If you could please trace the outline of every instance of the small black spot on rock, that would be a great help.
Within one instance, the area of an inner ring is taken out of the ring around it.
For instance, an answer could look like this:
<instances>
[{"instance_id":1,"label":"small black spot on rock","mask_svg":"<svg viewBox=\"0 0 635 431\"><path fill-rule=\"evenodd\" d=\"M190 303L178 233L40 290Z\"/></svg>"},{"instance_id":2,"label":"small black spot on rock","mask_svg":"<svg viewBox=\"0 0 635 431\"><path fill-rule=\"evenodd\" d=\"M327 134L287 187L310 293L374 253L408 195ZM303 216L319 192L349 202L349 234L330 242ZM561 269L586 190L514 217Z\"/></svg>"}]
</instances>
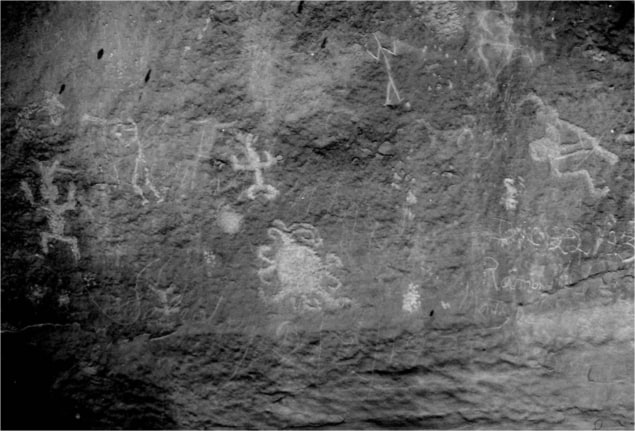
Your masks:
<instances>
[{"instance_id":1,"label":"small black spot on rock","mask_svg":"<svg viewBox=\"0 0 635 431\"><path fill-rule=\"evenodd\" d=\"M100 59L103 57L104 51L103 49L100 49L97 54L97 58Z\"/></svg>"},{"instance_id":2,"label":"small black spot on rock","mask_svg":"<svg viewBox=\"0 0 635 431\"><path fill-rule=\"evenodd\" d=\"M144 81L146 84L149 80L151 75L151 69L149 69L144 79Z\"/></svg>"},{"instance_id":3,"label":"small black spot on rock","mask_svg":"<svg viewBox=\"0 0 635 431\"><path fill-rule=\"evenodd\" d=\"M431 318L434 314L434 310L431 310L429 314L429 315Z\"/></svg>"},{"instance_id":4,"label":"small black spot on rock","mask_svg":"<svg viewBox=\"0 0 635 431\"><path fill-rule=\"evenodd\" d=\"M62 84L61 86L58 94L62 94L64 92L65 88L65 84Z\"/></svg>"}]
</instances>

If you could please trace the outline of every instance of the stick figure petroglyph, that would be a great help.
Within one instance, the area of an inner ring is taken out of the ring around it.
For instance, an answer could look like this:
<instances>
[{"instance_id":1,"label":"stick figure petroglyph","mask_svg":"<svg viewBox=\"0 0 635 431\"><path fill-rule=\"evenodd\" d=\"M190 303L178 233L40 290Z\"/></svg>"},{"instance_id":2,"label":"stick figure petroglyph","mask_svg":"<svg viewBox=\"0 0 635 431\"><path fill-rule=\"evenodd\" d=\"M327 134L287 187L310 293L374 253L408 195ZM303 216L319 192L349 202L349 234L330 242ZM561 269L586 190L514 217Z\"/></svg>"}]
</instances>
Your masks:
<instances>
[{"instance_id":1,"label":"stick figure petroglyph","mask_svg":"<svg viewBox=\"0 0 635 431\"><path fill-rule=\"evenodd\" d=\"M72 173L73 171L59 167L60 160L55 160L50 166L46 166L42 161L37 163L41 176L40 195L46 202L40 207L45 211L50 231L41 233L41 247L44 254L48 254L50 240L56 240L66 243L71 247L71 251L76 262L80 259L80 255L77 238L65 235L65 229L66 221L64 218L64 212L75 210L77 201L75 197L76 189L76 185L72 182L69 183L68 188L67 198L65 202L60 204L57 202L59 195L59 188L53 183L56 172ZM21 188L25 194L28 201L33 205L36 204L29 186L25 181L21 181Z\"/></svg>"},{"instance_id":2,"label":"stick figure petroglyph","mask_svg":"<svg viewBox=\"0 0 635 431\"><path fill-rule=\"evenodd\" d=\"M245 170L254 172L254 183L246 189L246 194L249 199L255 199L257 193L262 192L267 200L273 200L279 195L279 191L271 185L264 183L263 169L269 168L275 164L276 160L268 151L264 151L265 159L266 160L262 161L253 146L258 139L251 134L245 133L240 133L236 136L245 146L244 152L247 159L246 163L241 163L235 155L231 155L231 161L234 171Z\"/></svg>"},{"instance_id":3,"label":"stick figure petroglyph","mask_svg":"<svg viewBox=\"0 0 635 431\"><path fill-rule=\"evenodd\" d=\"M392 72L390 63L386 54L390 54L394 56L398 55L397 52L397 46L396 41L393 40L392 47L392 51L383 47L378 37L378 33L373 33L373 36L377 44L377 52L374 54L367 50L367 52L374 60L379 61L380 57L383 57L388 76L388 81L386 89L386 99L384 105L387 106L397 105L403 101L399 93L392 76Z\"/></svg>"}]
</instances>

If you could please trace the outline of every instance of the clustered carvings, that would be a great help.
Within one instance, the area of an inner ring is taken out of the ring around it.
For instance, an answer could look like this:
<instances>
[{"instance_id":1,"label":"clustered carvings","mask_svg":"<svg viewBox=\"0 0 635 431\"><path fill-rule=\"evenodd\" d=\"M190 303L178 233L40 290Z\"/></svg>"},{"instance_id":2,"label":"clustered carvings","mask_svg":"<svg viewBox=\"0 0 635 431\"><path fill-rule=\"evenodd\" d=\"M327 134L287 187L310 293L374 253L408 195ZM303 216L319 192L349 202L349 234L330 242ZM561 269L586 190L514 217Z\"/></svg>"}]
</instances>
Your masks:
<instances>
[{"instance_id":1,"label":"clustered carvings","mask_svg":"<svg viewBox=\"0 0 635 431\"><path fill-rule=\"evenodd\" d=\"M295 223L288 226L281 220L275 220L266 232L272 243L257 247L256 255L261 264L257 272L260 281L259 294L264 303L290 309L295 312L334 310L351 305L352 301L341 294L342 283L336 274L343 265L338 255L324 252L324 242L315 227L306 223ZM533 102L537 107L536 119L544 129L544 137L529 143L529 152L534 161L548 162L555 178L577 178L587 186L592 196L598 198L607 195L608 188L597 189L588 170L568 168L570 159L583 160L593 154L612 165L618 162L618 156L600 146L599 141L581 128L560 119L557 111L544 103L537 95L530 94L519 103ZM532 62L535 58L533 51L522 47L513 31L513 20L508 14L515 10L516 2L503 3L503 13L483 10L476 15L478 39L475 43L477 56L490 76L495 78L518 55ZM53 181L57 172L70 172L59 167L61 161L55 160L49 165L37 162L41 177L40 195L44 203L39 207L47 213L49 232L41 232L41 249L47 255L52 239L69 245L76 262L80 257L77 238L65 234L65 213L76 209L76 185L72 182L68 183L65 203L58 203L60 193ZM256 149L258 136L237 130L233 135L241 145L238 153L230 155L232 170L253 172L254 182L241 193L252 201L260 196L269 202L281 195L278 189L265 182L264 171L274 166L278 160L264 149L261 156ZM131 182L134 192L141 198L143 206L150 202L144 193L144 186L153 194L157 205L165 199L152 182L150 167L145 157L137 123L132 120L110 120L84 115L82 121L111 127L118 142L125 148L137 148ZM388 77L384 106L395 106L405 102L394 82L390 58L416 49L400 41L389 39L380 33L373 33L376 50L367 52L373 60L384 63ZM46 92L45 100L28 106L19 114L17 123L19 136L26 140L32 137L30 122L41 113L47 113L50 125L60 126L65 108L53 93ZM413 2L415 10L436 18L439 33L442 28L449 39L463 32L464 17L457 5L448 3L429 4ZM170 284L166 290L151 286L161 305L154 310L166 316L179 313L182 297L176 285ZM509 213L518 210L520 192L524 189L523 179L504 178L505 193L500 202ZM241 228L244 216L224 206L216 221L226 234L237 234ZM402 311L411 314L421 310L420 286L410 282L403 296ZM22 180L21 187L30 205L37 206L28 182ZM212 136L212 147L217 129L235 128L235 122L215 124ZM202 159L205 147L200 143L195 165ZM410 191L406 203L411 206L416 204L416 197ZM206 251L205 258L208 266L213 266L213 256ZM496 286L496 267L488 269ZM406 206L405 216L409 221L415 216ZM473 133L467 127L461 136ZM451 305L442 302L444 310ZM426 56L427 47L420 52ZM144 80L149 81L150 70ZM98 59L104 54L100 49Z\"/></svg>"}]
</instances>

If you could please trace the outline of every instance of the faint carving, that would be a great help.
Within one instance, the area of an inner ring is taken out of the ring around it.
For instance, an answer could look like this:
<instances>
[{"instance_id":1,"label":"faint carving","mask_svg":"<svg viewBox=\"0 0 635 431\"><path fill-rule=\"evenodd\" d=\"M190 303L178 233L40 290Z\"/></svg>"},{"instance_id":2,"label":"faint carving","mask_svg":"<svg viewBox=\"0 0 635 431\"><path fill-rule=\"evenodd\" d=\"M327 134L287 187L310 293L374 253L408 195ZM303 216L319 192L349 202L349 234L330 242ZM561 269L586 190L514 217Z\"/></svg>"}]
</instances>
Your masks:
<instances>
[{"instance_id":1,"label":"faint carving","mask_svg":"<svg viewBox=\"0 0 635 431\"><path fill-rule=\"evenodd\" d=\"M90 290L98 285L95 274L91 273L85 273L82 277L84 281L83 287L90 300L105 318L119 325L128 326L135 324L141 316L141 305L140 284L143 274L160 259L155 259L144 266L137 274L135 278L134 293L134 297L124 302L121 296L131 296L127 290L120 295L111 294L104 290L98 289L93 296Z\"/></svg>"},{"instance_id":2,"label":"faint carving","mask_svg":"<svg viewBox=\"0 0 635 431\"><path fill-rule=\"evenodd\" d=\"M213 149L219 134L219 131L222 132L235 126L236 122L232 122L220 123L214 117L205 119L194 121L195 124L200 124L204 126L200 136L198 148L194 160L187 160L184 169L184 174L181 180L179 187L183 187L186 191L191 191L196 187L197 183L198 170L202 162L205 158Z\"/></svg>"},{"instance_id":3,"label":"faint carving","mask_svg":"<svg viewBox=\"0 0 635 431\"><path fill-rule=\"evenodd\" d=\"M466 284L464 295L458 307L459 312L464 312L469 310L479 305L479 300L476 295L476 293L469 283Z\"/></svg>"},{"instance_id":4,"label":"faint carving","mask_svg":"<svg viewBox=\"0 0 635 431\"><path fill-rule=\"evenodd\" d=\"M411 190L409 190L406 198L406 202L402 209L402 213L403 215L402 220L402 224L399 232L402 234L404 233L409 223L413 221L416 216L412 210L413 206L417 203L417 198Z\"/></svg>"},{"instance_id":5,"label":"faint carving","mask_svg":"<svg viewBox=\"0 0 635 431\"><path fill-rule=\"evenodd\" d=\"M476 33L479 39L475 41L476 49L476 56L481 62L493 82L505 68L516 58L522 59L525 63L530 66L542 61L542 54L522 45L514 31L514 20L508 13L511 9L508 1L501 1L502 12L493 10L481 10L476 15Z\"/></svg>"},{"instance_id":6,"label":"faint carving","mask_svg":"<svg viewBox=\"0 0 635 431\"><path fill-rule=\"evenodd\" d=\"M501 281L501 290L513 290L528 291L530 290L541 291L545 290L545 288L540 281L533 279L525 279L512 274L504 277Z\"/></svg>"},{"instance_id":7,"label":"faint carving","mask_svg":"<svg viewBox=\"0 0 635 431\"><path fill-rule=\"evenodd\" d=\"M41 246L43 253L47 254L49 250L48 245L51 240L57 240L65 243L69 245L74 258L76 262L80 259L80 254L77 239L72 236L68 236L64 234L66 221L64 218L64 213L75 209L77 202L75 196L76 190L76 186L73 182L69 182L66 202L60 204L56 203L59 197L59 189L54 183L54 179L56 172L61 172L72 173L73 171L59 167L60 160L55 160L50 166L46 166L41 162L37 162L41 177L40 195L47 202L40 207L46 212L50 232L41 232ZM35 200L32 192L26 181L22 181L20 186L25 194L27 200L33 205L35 205Z\"/></svg>"},{"instance_id":8,"label":"faint carving","mask_svg":"<svg viewBox=\"0 0 635 431\"><path fill-rule=\"evenodd\" d=\"M541 251L564 255L593 256L603 256L613 261L624 263L629 263L633 261L633 253L635 246L632 227L629 232L616 233L613 229L615 222L602 227L597 227L595 235L586 231L586 246L583 242L583 238L578 229L570 226L550 226L546 227L532 226L521 226L511 227L502 232L501 226L498 235L492 235L491 239L499 247L506 250L516 249L521 250L526 248Z\"/></svg>"},{"instance_id":9,"label":"faint carving","mask_svg":"<svg viewBox=\"0 0 635 431\"><path fill-rule=\"evenodd\" d=\"M49 116L50 124L54 126L59 126L62 121L62 114L66 108L58 99L57 95L51 92L45 90L45 97L42 105L42 109L47 112Z\"/></svg>"},{"instance_id":10,"label":"faint carving","mask_svg":"<svg viewBox=\"0 0 635 431\"><path fill-rule=\"evenodd\" d=\"M466 17L463 11L461 3L451 2L434 2L423 0L411 0L411 4L415 13L415 17L420 21L424 22L427 28L433 31L434 35L445 42L459 37L464 34L466 21Z\"/></svg>"},{"instance_id":11,"label":"faint carving","mask_svg":"<svg viewBox=\"0 0 635 431\"><path fill-rule=\"evenodd\" d=\"M139 136L137 124L131 118L125 123L120 123L121 130L127 132L132 132L132 142L137 145L137 155L135 161L131 183L135 192L142 198L142 205L146 205L149 201L145 196L143 190L138 183L140 171L143 170L145 184L154 195L157 200L157 204L163 202L163 199L151 181L151 176L149 167L144 155L142 145ZM126 146L128 141L123 141ZM119 137L118 132L117 131L115 135Z\"/></svg>"},{"instance_id":12,"label":"faint carving","mask_svg":"<svg viewBox=\"0 0 635 431\"><path fill-rule=\"evenodd\" d=\"M483 260L488 261L494 266L485 269L483 274L486 280L486 284L492 287L495 291L499 290L497 282L496 274L499 264L497 260L490 256L488 256Z\"/></svg>"},{"instance_id":13,"label":"faint carving","mask_svg":"<svg viewBox=\"0 0 635 431\"><path fill-rule=\"evenodd\" d=\"M517 210L519 192L515 185L515 180L511 178L505 178L503 182L506 190L504 195L500 201L505 208L508 212ZM523 183L522 177L519 177L519 185L522 189Z\"/></svg>"},{"instance_id":14,"label":"faint carving","mask_svg":"<svg viewBox=\"0 0 635 431\"><path fill-rule=\"evenodd\" d=\"M235 155L231 156L232 167L236 171L242 170L253 171L254 175L255 183L248 187L245 194L251 199L255 199L257 193L262 192L267 200L273 200L279 195L279 191L271 185L264 183L262 170L271 167L276 163L276 159L267 151L264 151L265 157L265 161L261 161L256 151L253 146L258 139L251 134L238 133L237 137L245 146L244 152L247 159L247 163L240 163Z\"/></svg>"},{"instance_id":15,"label":"faint carving","mask_svg":"<svg viewBox=\"0 0 635 431\"><path fill-rule=\"evenodd\" d=\"M211 21L211 18L209 17L206 18L206 23L204 27L205 28L199 29L197 36L197 40L201 40L203 37L203 35L207 30Z\"/></svg>"},{"instance_id":16,"label":"faint carving","mask_svg":"<svg viewBox=\"0 0 635 431\"><path fill-rule=\"evenodd\" d=\"M626 233L621 234L622 244L624 246L629 250L625 253L631 256L622 259L622 263L633 263L635 260L635 237ZM633 222L631 220L631 232L633 232L632 226Z\"/></svg>"},{"instance_id":17,"label":"faint carving","mask_svg":"<svg viewBox=\"0 0 635 431\"><path fill-rule=\"evenodd\" d=\"M159 303L159 307L154 307L154 311L158 313L163 317L169 317L180 312L183 295L177 293L177 286L172 282L167 288L163 289L159 288L152 284L148 287L156 294Z\"/></svg>"},{"instance_id":18,"label":"faint carving","mask_svg":"<svg viewBox=\"0 0 635 431\"><path fill-rule=\"evenodd\" d=\"M635 142L635 134L631 133L629 134L621 134L616 137L615 141L620 144L627 144L633 145Z\"/></svg>"},{"instance_id":19,"label":"faint carving","mask_svg":"<svg viewBox=\"0 0 635 431\"><path fill-rule=\"evenodd\" d=\"M214 267L216 263L216 255L210 250L205 250L204 249L203 254L205 265L205 272L208 277L212 277L212 270Z\"/></svg>"},{"instance_id":20,"label":"faint carving","mask_svg":"<svg viewBox=\"0 0 635 431\"><path fill-rule=\"evenodd\" d=\"M342 284L333 274L333 271L342 266L340 259L332 253L321 255L323 242L315 228L311 225L302 223L294 224L288 227L280 220L273 221L273 227L268 229L267 234L275 243L270 246L260 246L257 251L258 258L268 266L258 270L258 275L263 285L275 287L272 293L266 293L264 289L260 288L260 295L264 302L276 304L289 303L295 311L331 309L350 304L350 300L346 298L335 298Z\"/></svg>"},{"instance_id":21,"label":"faint carving","mask_svg":"<svg viewBox=\"0 0 635 431\"><path fill-rule=\"evenodd\" d=\"M161 203L164 199L160 194L152 182L150 169L144 155L142 144L140 140L138 127L135 121L131 119L124 121L118 119L110 120L106 120L86 114L82 115L82 121L97 124L103 126L113 126L113 135L123 147L129 148L131 144L136 145L137 154L135 159L131 182L134 192L142 198L142 205L146 205L149 201L146 197L142 188L139 184L140 175L144 176L144 185L150 190L157 200L157 203ZM113 166L117 179L119 176L116 166Z\"/></svg>"},{"instance_id":22,"label":"faint carving","mask_svg":"<svg viewBox=\"0 0 635 431\"><path fill-rule=\"evenodd\" d=\"M488 298L480 298L474 288L467 283L464 295L458 307L458 312L463 313L470 313L473 317L484 320L495 319L501 316L509 316L511 312L511 305L505 302Z\"/></svg>"},{"instance_id":23,"label":"faint carving","mask_svg":"<svg viewBox=\"0 0 635 431\"><path fill-rule=\"evenodd\" d=\"M485 318L489 318L510 315L510 306L506 302L495 300L485 302L478 307L478 312L481 316Z\"/></svg>"}]
</instances>

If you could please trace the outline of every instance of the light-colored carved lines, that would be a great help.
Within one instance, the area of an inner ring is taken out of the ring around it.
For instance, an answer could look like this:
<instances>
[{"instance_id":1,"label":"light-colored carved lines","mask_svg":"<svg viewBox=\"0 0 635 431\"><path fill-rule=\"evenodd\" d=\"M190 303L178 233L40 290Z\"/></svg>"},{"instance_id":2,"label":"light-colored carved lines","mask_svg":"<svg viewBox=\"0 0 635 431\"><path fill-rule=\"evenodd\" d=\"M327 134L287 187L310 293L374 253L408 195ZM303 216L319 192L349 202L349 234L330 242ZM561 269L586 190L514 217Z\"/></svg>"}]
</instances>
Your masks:
<instances>
[{"instance_id":1,"label":"light-colored carved lines","mask_svg":"<svg viewBox=\"0 0 635 431\"><path fill-rule=\"evenodd\" d=\"M569 178L581 181L588 189L592 197L599 198L605 196L609 191L609 187L596 188L593 180L587 169L577 169L590 155L595 155L611 165L615 165L619 159L617 155L607 150L601 146L598 139L590 135L583 129L559 118L558 112L554 108L547 106L539 96L531 94L521 100L520 106L529 101L537 105L536 118L544 128L544 137L533 141L529 145L530 156L534 161L549 162L553 176L557 178ZM567 164L577 161L575 167L571 168Z\"/></svg>"},{"instance_id":2,"label":"light-colored carved lines","mask_svg":"<svg viewBox=\"0 0 635 431\"><path fill-rule=\"evenodd\" d=\"M71 236L65 235L65 229L66 221L64 217L64 213L74 210L77 202L75 196L76 190L76 186L73 182L69 182L66 202L58 205L59 189L53 182L56 173L61 172L72 173L72 171L59 167L59 160L54 160L49 167L42 162L38 162L38 166L41 176L40 195L45 202L41 207L46 213L49 228L49 232L41 232L41 247L44 254L47 254L49 250L49 241L56 240L65 243L69 245L75 261L79 261L80 255L78 241L75 237ZM28 184L24 181L21 181L21 188L25 194L26 199L33 205L35 205L33 194Z\"/></svg>"},{"instance_id":3,"label":"light-colored carved lines","mask_svg":"<svg viewBox=\"0 0 635 431\"><path fill-rule=\"evenodd\" d=\"M287 303L296 311L316 311L335 308L348 304L349 300L344 298L335 298L342 284L332 272L342 266L341 260L333 253L321 254L323 241L314 227L303 223L294 224L288 227L281 220L276 220L266 233L273 241L273 245L265 245L258 247L257 256L266 266L258 270L258 275L262 284L271 288L272 292L267 292L260 287L260 296L266 303L277 304Z\"/></svg>"},{"instance_id":4,"label":"light-colored carved lines","mask_svg":"<svg viewBox=\"0 0 635 431\"><path fill-rule=\"evenodd\" d=\"M239 162L237 157L233 154L231 157L232 168L236 171L245 170L254 172L254 183L246 189L246 194L249 199L255 199L257 193L263 193L266 200L273 200L279 195L279 191L271 185L265 184L262 171L274 165L277 161L268 151L264 151L265 160L261 161L259 156L253 146L258 139L251 134L239 133L238 138L244 145L244 151L247 161L244 163Z\"/></svg>"}]
</instances>

